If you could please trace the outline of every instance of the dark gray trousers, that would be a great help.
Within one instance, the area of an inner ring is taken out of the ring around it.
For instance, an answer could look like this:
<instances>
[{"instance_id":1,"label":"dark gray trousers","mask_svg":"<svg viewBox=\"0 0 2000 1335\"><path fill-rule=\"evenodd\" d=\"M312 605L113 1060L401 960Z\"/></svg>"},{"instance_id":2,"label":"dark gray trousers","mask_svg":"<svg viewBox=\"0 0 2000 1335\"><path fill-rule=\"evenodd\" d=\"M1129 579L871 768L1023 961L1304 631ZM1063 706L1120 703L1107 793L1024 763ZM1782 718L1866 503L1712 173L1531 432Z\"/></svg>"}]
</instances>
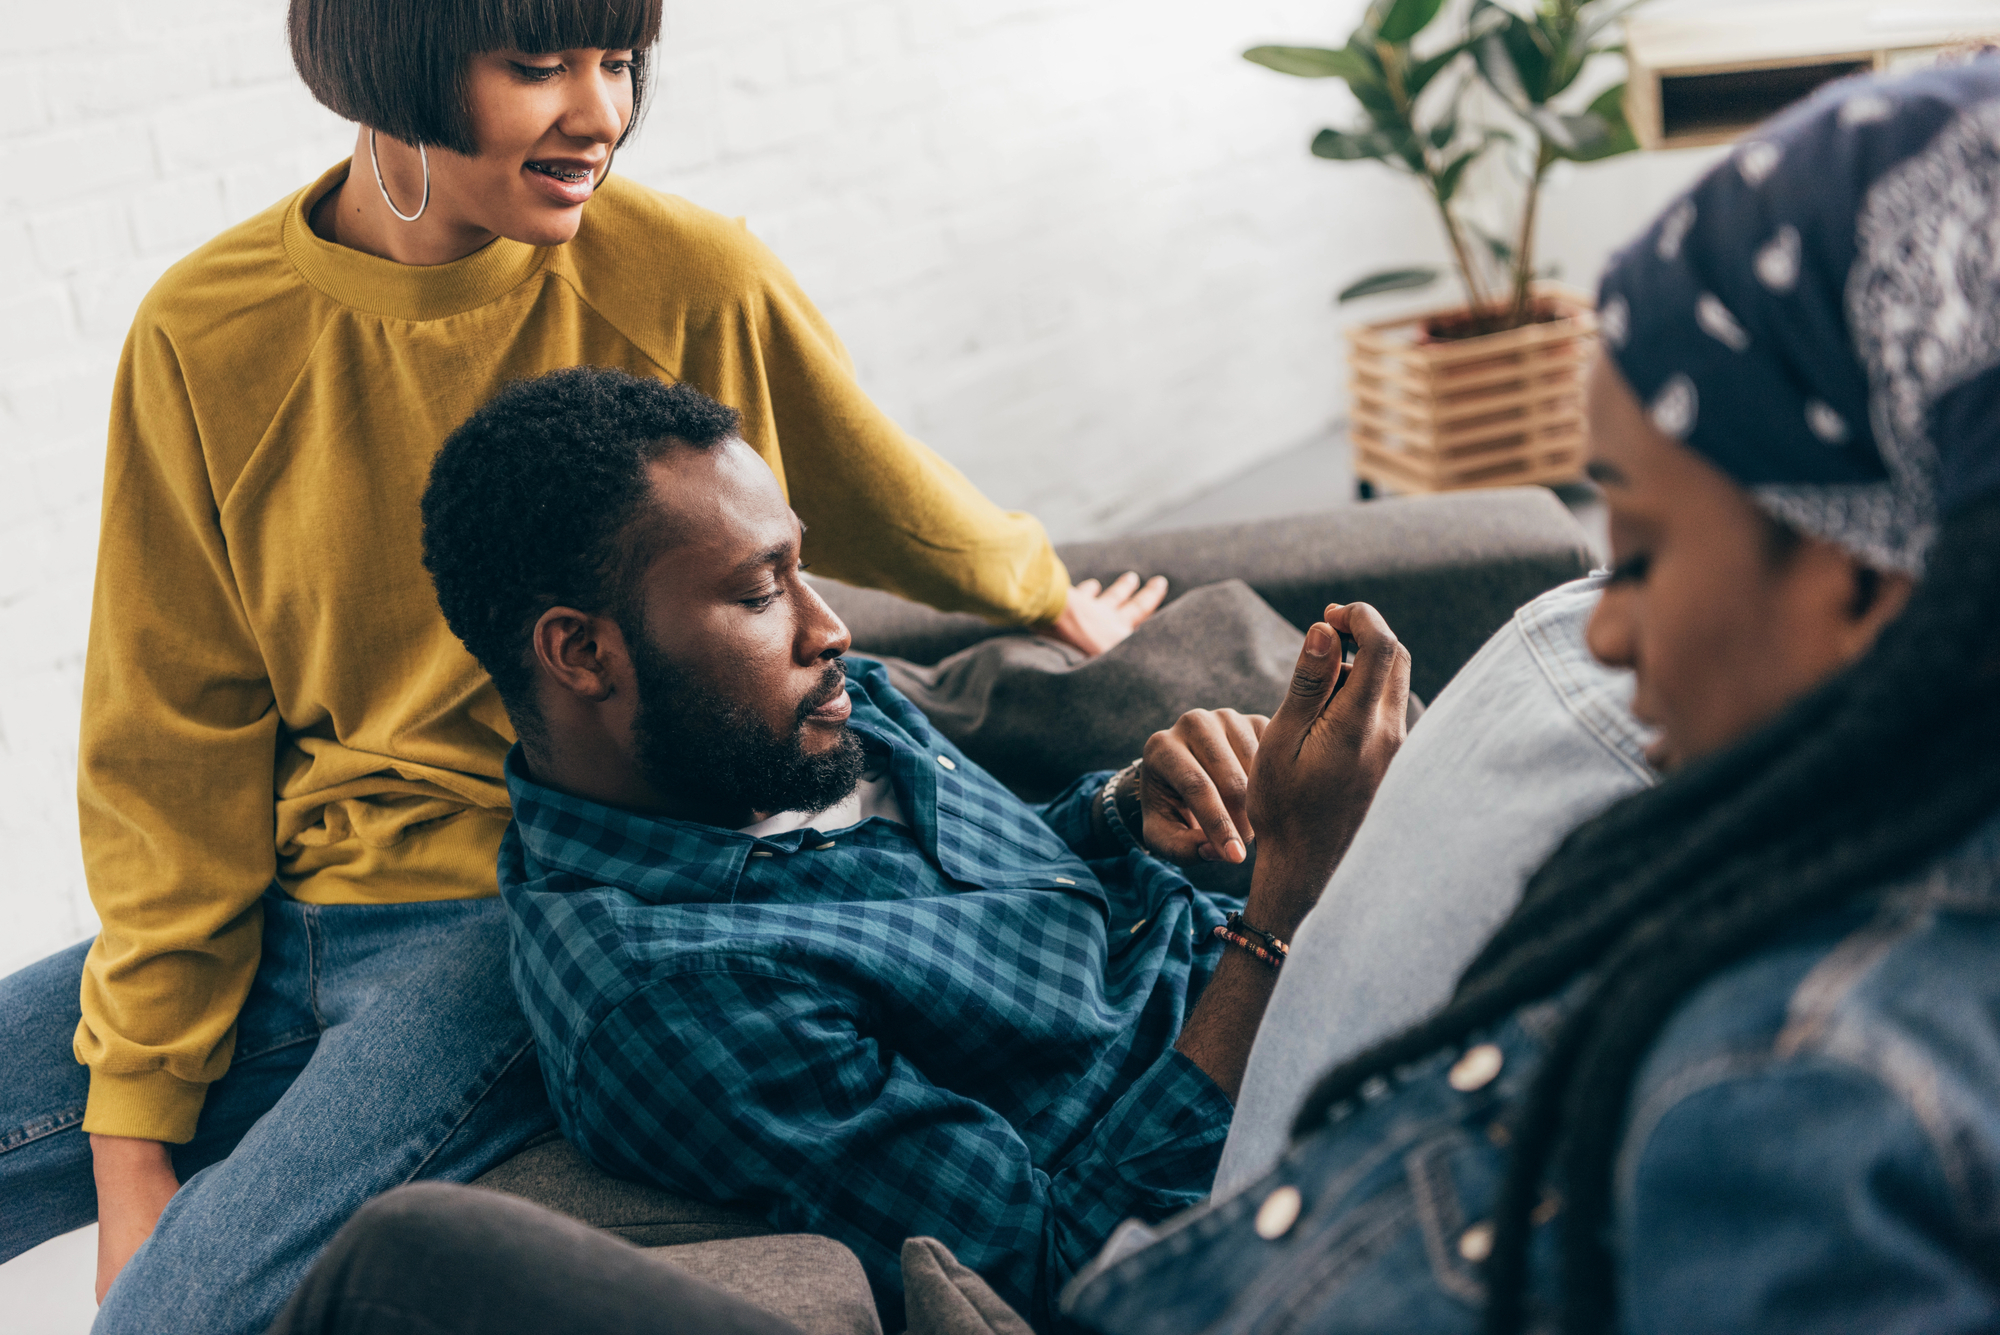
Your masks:
<instances>
[{"instance_id":1,"label":"dark gray trousers","mask_svg":"<svg viewBox=\"0 0 2000 1335\"><path fill-rule=\"evenodd\" d=\"M278 1335L801 1335L797 1327L622 1240L530 1203L476 1188L426 1183L399 1188L370 1202L335 1236L270 1332Z\"/></svg>"}]
</instances>

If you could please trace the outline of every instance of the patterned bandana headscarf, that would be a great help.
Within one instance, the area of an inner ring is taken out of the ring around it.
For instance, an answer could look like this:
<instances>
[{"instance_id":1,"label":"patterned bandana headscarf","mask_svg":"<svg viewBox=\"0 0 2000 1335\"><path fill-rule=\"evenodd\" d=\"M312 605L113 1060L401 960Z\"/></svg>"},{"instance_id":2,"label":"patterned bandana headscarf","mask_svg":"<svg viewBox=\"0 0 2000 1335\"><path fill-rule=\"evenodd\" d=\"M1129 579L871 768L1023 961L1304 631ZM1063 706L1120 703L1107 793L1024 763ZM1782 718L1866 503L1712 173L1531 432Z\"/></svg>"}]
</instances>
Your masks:
<instances>
[{"instance_id":1,"label":"patterned bandana headscarf","mask_svg":"<svg viewBox=\"0 0 2000 1335\"><path fill-rule=\"evenodd\" d=\"M1757 129L1609 265L1600 290L1600 325L1605 345L1655 425L1696 450L1748 489L1767 512L1882 569L1919 573L1941 517L2000 484L2000 58L1898 78L1844 80Z\"/></svg>"}]
</instances>

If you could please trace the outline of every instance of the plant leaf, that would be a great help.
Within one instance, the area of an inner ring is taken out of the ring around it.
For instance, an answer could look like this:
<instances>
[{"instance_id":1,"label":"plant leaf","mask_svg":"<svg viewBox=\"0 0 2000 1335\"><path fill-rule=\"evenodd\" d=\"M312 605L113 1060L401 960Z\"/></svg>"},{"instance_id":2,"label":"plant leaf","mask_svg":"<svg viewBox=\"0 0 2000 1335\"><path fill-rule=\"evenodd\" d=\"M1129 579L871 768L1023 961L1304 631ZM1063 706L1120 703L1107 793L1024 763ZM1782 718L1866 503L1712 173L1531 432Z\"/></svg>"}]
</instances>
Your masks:
<instances>
[{"instance_id":1,"label":"plant leaf","mask_svg":"<svg viewBox=\"0 0 2000 1335\"><path fill-rule=\"evenodd\" d=\"M1284 74L1306 78L1335 78L1370 81L1379 79L1379 71L1350 50L1299 46L1266 45L1251 48L1242 54L1246 60Z\"/></svg>"},{"instance_id":2,"label":"plant leaf","mask_svg":"<svg viewBox=\"0 0 2000 1335\"><path fill-rule=\"evenodd\" d=\"M1377 34L1383 41L1400 45L1408 42L1436 16L1442 5L1442 0L1391 0L1377 28Z\"/></svg>"},{"instance_id":3,"label":"plant leaf","mask_svg":"<svg viewBox=\"0 0 2000 1335\"><path fill-rule=\"evenodd\" d=\"M1380 57L1370 42L1363 40L1362 34L1356 33L1343 50L1368 74L1347 80L1350 90L1378 126L1390 127L1406 124L1406 114L1399 110L1389 88Z\"/></svg>"},{"instance_id":4,"label":"plant leaf","mask_svg":"<svg viewBox=\"0 0 2000 1335\"><path fill-rule=\"evenodd\" d=\"M1475 45L1474 52L1482 76L1516 111L1525 114L1527 107L1545 101L1552 60L1546 45L1547 38L1538 25L1508 13L1505 20Z\"/></svg>"},{"instance_id":5,"label":"plant leaf","mask_svg":"<svg viewBox=\"0 0 2000 1335\"><path fill-rule=\"evenodd\" d=\"M1454 159L1439 172L1437 179L1437 192L1441 203L1448 203L1454 194L1464 172L1483 151L1484 144L1467 150Z\"/></svg>"},{"instance_id":6,"label":"plant leaf","mask_svg":"<svg viewBox=\"0 0 2000 1335\"><path fill-rule=\"evenodd\" d=\"M1582 116L1568 119L1595 122L1596 136L1575 150L1561 152L1561 156L1576 162L1593 162L1635 150L1639 146L1625 116L1623 102L1626 86L1621 83L1600 94Z\"/></svg>"},{"instance_id":7,"label":"plant leaf","mask_svg":"<svg viewBox=\"0 0 2000 1335\"><path fill-rule=\"evenodd\" d=\"M1514 249L1511 243L1486 231L1475 224L1467 223L1466 227L1485 245L1494 258L1504 266L1511 266L1514 256Z\"/></svg>"},{"instance_id":8,"label":"plant leaf","mask_svg":"<svg viewBox=\"0 0 2000 1335\"><path fill-rule=\"evenodd\" d=\"M1435 267L1425 266L1380 271L1366 276L1343 288L1335 299L1341 304L1364 297L1395 291L1409 290L1428 286L1441 276L1441 271Z\"/></svg>"},{"instance_id":9,"label":"plant leaf","mask_svg":"<svg viewBox=\"0 0 2000 1335\"><path fill-rule=\"evenodd\" d=\"M1514 65L1511 54L1501 34L1496 32L1486 36L1473 47L1478 70L1485 81L1504 102L1518 113L1524 115L1531 102L1527 89ZM1509 17L1509 25L1516 21Z\"/></svg>"},{"instance_id":10,"label":"plant leaf","mask_svg":"<svg viewBox=\"0 0 2000 1335\"><path fill-rule=\"evenodd\" d=\"M1588 51L1576 43L1575 9L1541 9L1532 24L1532 34L1546 62L1537 98L1542 104L1551 101L1571 85L1581 72L1588 57Z\"/></svg>"},{"instance_id":11,"label":"plant leaf","mask_svg":"<svg viewBox=\"0 0 2000 1335\"><path fill-rule=\"evenodd\" d=\"M1413 101L1436 76L1460 57L1468 48L1469 43L1459 43L1429 58L1413 62L1406 73L1404 83L1407 96Z\"/></svg>"},{"instance_id":12,"label":"plant leaf","mask_svg":"<svg viewBox=\"0 0 2000 1335\"><path fill-rule=\"evenodd\" d=\"M1323 128L1314 138L1310 150L1317 157L1339 161L1403 159L1410 141L1409 134L1393 130L1377 129L1355 133Z\"/></svg>"},{"instance_id":13,"label":"plant leaf","mask_svg":"<svg viewBox=\"0 0 2000 1335\"><path fill-rule=\"evenodd\" d=\"M1610 127L1602 117L1590 112L1574 115L1559 113L1542 106L1535 106L1528 109L1529 119L1543 139L1557 155L1575 161L1590 160L1589 155L1607 142L1610 136Z\"/></svg>"}]
</instances>

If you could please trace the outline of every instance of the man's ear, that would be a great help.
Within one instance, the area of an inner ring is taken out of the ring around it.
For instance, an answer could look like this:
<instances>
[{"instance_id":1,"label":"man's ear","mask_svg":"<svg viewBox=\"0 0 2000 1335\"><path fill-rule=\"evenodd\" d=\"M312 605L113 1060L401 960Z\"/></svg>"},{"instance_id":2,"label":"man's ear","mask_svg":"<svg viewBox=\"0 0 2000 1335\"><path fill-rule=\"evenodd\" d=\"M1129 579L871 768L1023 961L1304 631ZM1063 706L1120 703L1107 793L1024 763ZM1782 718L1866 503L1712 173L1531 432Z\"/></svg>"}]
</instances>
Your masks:
<instances>
[{"instance_id":1,"label":"man's ear","mask_svg":"<svg viewBox=\"0 0 2000 1335\"><path fill-rule=\"evenodd\" d=\"M557 686L579 698L600 703L614 694L614 676L627 657L622 633L614 621L559 605L544 612L533 628L531 642L535 659L543 674Z\"/></svg>"}]
</instances>

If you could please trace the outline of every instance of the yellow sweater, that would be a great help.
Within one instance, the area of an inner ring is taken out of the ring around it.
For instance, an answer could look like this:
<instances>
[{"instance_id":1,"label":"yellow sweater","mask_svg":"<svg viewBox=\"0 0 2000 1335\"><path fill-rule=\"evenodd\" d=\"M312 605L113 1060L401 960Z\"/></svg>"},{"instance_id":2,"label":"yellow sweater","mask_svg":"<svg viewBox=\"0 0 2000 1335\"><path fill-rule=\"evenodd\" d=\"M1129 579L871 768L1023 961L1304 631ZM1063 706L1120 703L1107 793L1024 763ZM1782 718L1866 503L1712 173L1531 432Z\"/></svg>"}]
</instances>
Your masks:
<instances>
[{"instance_id":1,"label":"yellow sweater","mask_svg":"<svg viewBox=\"0 0 2000 1335\"><path fill-rule=\"evenodd\" d=\"M191 1138L207 1085L224 1074L260 950L260 895L273 880L308 903L375 903L494 895L495 855L509 813L500 764L513 735L491 683L444 625L420 559L419 498L442 437L508 380L585 363L691 383L743 412L743 435L771 465L809 528L806 554L822 573L1015 624L1049 621L1062 610L1068 577L1035 519L995 508L958 472L889 422L856 386L845 350L781 264L738 223L613 176L589 205L571 244L540 249L502 239L451 265L407 267L323 242L307 227L307 210L347 172L343 163L305 191L217 238L168 271L142 305L122 356L110 425L102 530L85 678L78 792L87 881L104 926L87 958L75 1054L92 1069L85 1130L183 1143Z\"/></svg>"}]
</instances>

